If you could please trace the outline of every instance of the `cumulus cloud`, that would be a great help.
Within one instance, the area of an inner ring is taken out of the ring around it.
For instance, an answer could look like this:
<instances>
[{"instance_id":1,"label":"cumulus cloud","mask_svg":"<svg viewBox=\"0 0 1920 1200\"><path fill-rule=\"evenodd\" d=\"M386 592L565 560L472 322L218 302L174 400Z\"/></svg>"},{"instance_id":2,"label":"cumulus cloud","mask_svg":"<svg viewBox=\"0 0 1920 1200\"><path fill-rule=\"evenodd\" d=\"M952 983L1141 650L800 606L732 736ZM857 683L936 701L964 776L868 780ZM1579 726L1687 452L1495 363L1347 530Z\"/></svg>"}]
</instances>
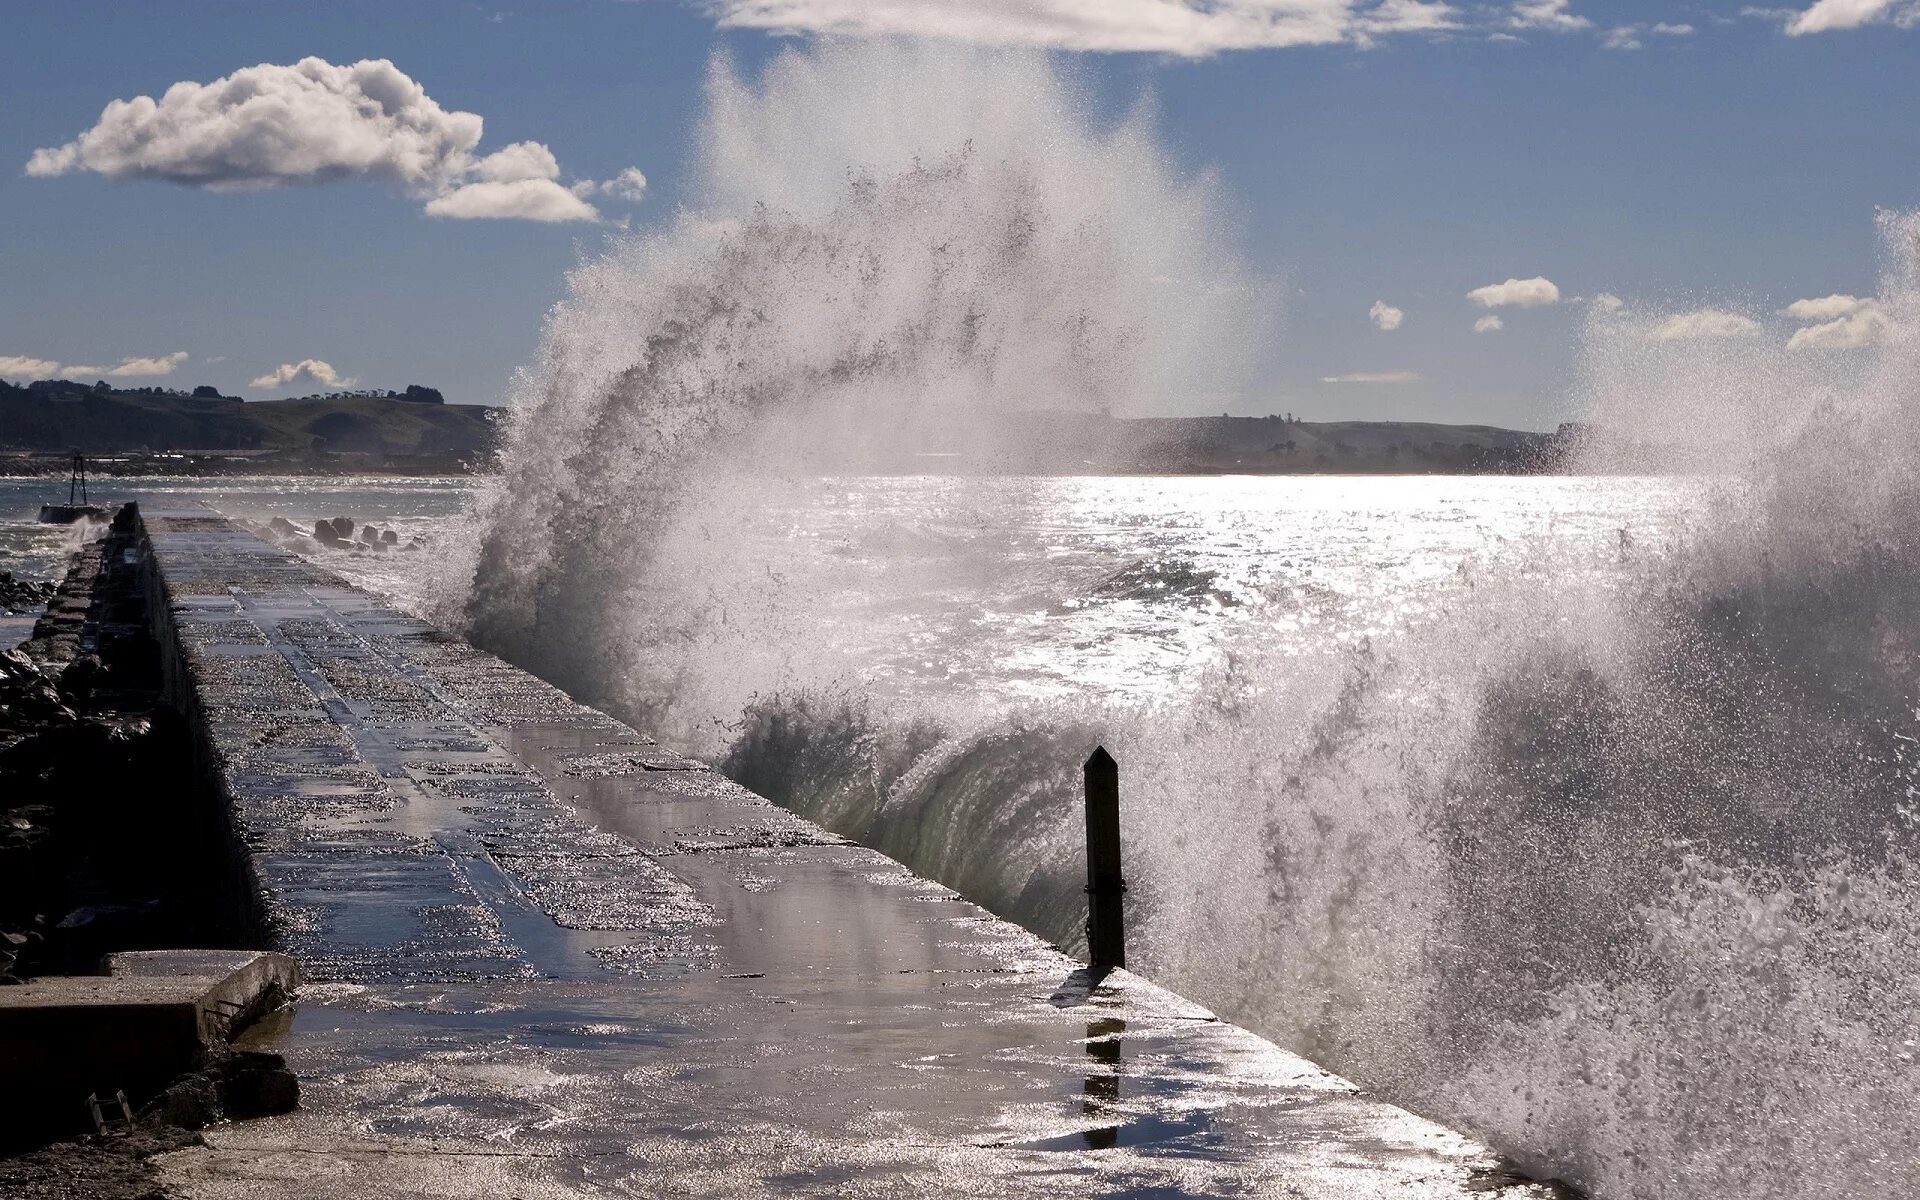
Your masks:
<instances>
[{"instance_id":1,"label":"cumulus cloud","mask_svg":"<svg viewBox=\"0 0 1920 1200\"><path fill-rule=\"evenodd\" d=\"M430 216L463 219L506 218L551 222L592 221L599 217L598 211L569 189L550 179L521 179L508 181L481 181L465 185L428 201L423 210Z\"/></svg>"},{"instance_id":2,"label":"cumulus cloud","mask_svg":"<svg viewBox=\"0 0 1920 1200\"><path fill-rule=\"evenodd\" d=\"M597 185L599 192L617 199L636 204L642 201L647 187L647 179L637 167L628 167L619 172L616 176Z\"/></svg>"},{"instance_id":3,"label":"cumulus cloud","mask_svg":"<svg viewBox=\"0 0 1920 1200\"><path fill-rule=\"evenodd\" d=\"M1473 331L1477 334L1496 332L1504 328L1504 320L1496 314L1488 314L1478 319L1473 326Z\"/></svg>"},{"instance_id":4,"label":"cumulus cloud","mask_svg":"<svg viewBox=\"0 0 1920 1200\"><path fill-rule=\"evenodd\" d=\"M1827 297L1797 300L1782 310L1782 314L1806 323L1828 321L1855 314L1863 309L1877 307L1879 302L1870 298L1861 298L1846 294L1834 294Z\"/></svg>"},{"instance_id":5,"label":"cumulus cloud","mask_svg":"<svg viewBox=\"0 0 1920 1200\"><path fill-rule=\"evenodd\" d=\"M149 377L170 375L190 357L184 350L161 355L123 357L116 365L63 364L57 361L27 356L0 356L0 377L34 377L43 378L62 375L78 379Z\"/></svg>"},{"instance_id":6,"label":"cumulus cloud","mask_svg":"<svg viewBox=\"0 0 1920 1200\"><path fill-rule=\"evenodd\" d=\"M1590 28L1592 23L1589 19L1569 12L1570 0L1522 0L1512 5L1506 22L1511 28L1541 30L1556 32L1573 32Z\"/></svg>"},{"instance_id":7,"label":"cumulus cloud","mask_svg":"<svg viewBox=\"0 0 1920 1200\"><path fill-rule=\"evenodd\" d=\"M1405 319L1403 310L1387 304L1383 301L1376 301L1370 308L1368 314L1375 326L1381 330L1390 332L1399 329Z\"/></svg>"},{"instance_id":8,"label":"cumulus cloud","mask_svg":"<svg viewBox=\"0 0 1920 1200\"><path fill-rule=\"evenodd\" d=\"M1328 384L1404 384L1418 381L1420 376L1411 370L1393 370L1381 372L1358 372L1321 377L1321 382Z\"/></svg>"},{"instance_id":9,"label":"cumulus cloud","mask_svg":"<svg viewBox=\"0 0 1920 1200\"><path fill-rule=\"evenodd\" d=\"M1511 307L1528 308L1550 306L1558 303L1560 299L1559 288L1552 282L1542 276L1523 280L1511 278L1503 283L1487 285L1473 290L1466 295L1469 299L1486 308Z\"/></svg>"},{"instance_id":10,"label":"cumulus cloud","mask_svg":"<svg viewBox=\"0 0 1920 1200\"><path fill-rule=\"evenodd\" d=\"M1791 349L1854 349L1879 343L1891 327L1891 321L1882 304L1877 299L1835 294L1823 298L1798 300L1784 309L1782 313L1804 324L1791 337L1788 344Z\"/></svg>"},{"instance_id":11,"label":"cumulus cloud","mask_svg":"<svg viewBox=\"0 0 1920 1200\"><path fill-rule=\"evenodd\" d=\"M1756 321L1742 314L1714 308L1705 308L1673 316L1654 327L1648 334L1650 341L1671 341L1725 339L1746 337L1757 333L1760 327Z\"/></svg>"},{"instance_id":12,"label":"cumulus cloud","mask_svg":"<svg viewBox=\"0 0 1920 1200\"><path fill-rule=\"evenodd\" d=\"M60 362L30 356L16 355L0 355L0 378L23 378L30 379L51 377L59 372Z\"/></svg>"},{"instance_id":13,"label":"cumulus cloud","mask_svg":"<svg viewBox=\"0 0 1920 1200\"><path fill-rule=\"evenodd\" d=\"M544 221L597 219L597 211L561 184L559 163L545 144L521 141L484 156L476 155L484 123L478 114L444 109L414 80L384 58L339 66L311 56L291 65L260 64L208 83L176 82L158 99L144 95L108 103L97 122L70 142L33 151L26 172L38 178L88 170L115 179L149 179L221 191L324 184L365 179L432 205L476 186L500 185L452 204L435 215L488 217L515 216Z\"/></svg>"},{"instance_id":14,"label":"cumulus cloud","mask_svg":"<svg viewBox=\"0 0 1920 1200\"><path fill-rule=\"evenodd\" d=\"M350 387L354 381L341 376L330 364L322 360L309 358L296 363L284 363L250 382L252 387L276 389L299 384L310 386L335 387Z\"/></svg>"},{"instance_id":15,"label":"cumulus cloud","mask_svg":"<svg viewBox=\"0 0 1920 1200\"><path fill-rule=\"evenodd\" d=\"M1589 303L1596 309L1602 312L1609 313L1617 312L1625 307L1625 301L1616 295L1601 291L1590 298Z\"/></svg>"},{"instance_id":16,"label":"cumulus cloud","mask_svg":"<svg viewBox=\"0 0 1920 1200\"><path fill-rule=\"evenodd\" d=\"M1785 18L1785 31L1791 36L1855 29L1870 24L1890 23L1905 29L1920 24L1920 4L1910 0L1818 0L1812 6L1802 11L1787 11Z\"/></svg>"},{"instance_id":17,"label":"cumulus cloud","mask_svg":"<svg viewBox=\"0 0 1920 1200\"><path fill-rule=\"evenodd\" d=\"M1348 43L1363 46L1382 36L1444 32L1462 27L1460 10L1441 0L1019 0L941 0L716 0L721 25L783 32L863 36L924 36L987 44L1090 51L1166 53L1195 59L1224 51Z\"/></svg>"}]
</instances>

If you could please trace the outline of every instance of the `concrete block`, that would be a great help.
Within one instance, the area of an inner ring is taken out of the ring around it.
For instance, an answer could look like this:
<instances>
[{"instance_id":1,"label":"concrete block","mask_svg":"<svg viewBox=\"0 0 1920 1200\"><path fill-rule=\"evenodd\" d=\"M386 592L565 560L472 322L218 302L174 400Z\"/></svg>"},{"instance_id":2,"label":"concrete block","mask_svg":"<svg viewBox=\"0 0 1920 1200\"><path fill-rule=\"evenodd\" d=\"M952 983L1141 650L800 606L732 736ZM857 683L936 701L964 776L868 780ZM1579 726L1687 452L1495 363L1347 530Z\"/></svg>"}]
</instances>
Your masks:
<instances>
[{"instance_id":1,"label":"concrete block","mask_svg":"<svg viewBox=\"0 0 1920 1200\"><path fill-rule=\"evenodd\" d=\"M296 965L286 955L256 952L165 951L111 955L108 975L42 978L0 989L0 1117L16 1136L30 1127L66 1131L83 1125L88 1093L109 1097L122 1089L136 1105L201 1063L208 1048L227 1040L238 1028L291 993L300 980Z\"/></svg>"}]
</instances>

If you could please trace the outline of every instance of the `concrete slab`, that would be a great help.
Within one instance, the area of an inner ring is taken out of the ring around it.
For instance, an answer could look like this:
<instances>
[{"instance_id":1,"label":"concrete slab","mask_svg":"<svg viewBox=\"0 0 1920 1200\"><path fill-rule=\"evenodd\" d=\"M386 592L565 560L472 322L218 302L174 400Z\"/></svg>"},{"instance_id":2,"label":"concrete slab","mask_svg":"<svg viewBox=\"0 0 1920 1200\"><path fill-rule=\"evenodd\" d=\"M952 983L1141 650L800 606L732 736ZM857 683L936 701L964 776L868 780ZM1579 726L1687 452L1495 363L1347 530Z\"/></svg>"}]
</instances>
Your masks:
<instances>
[{"instance_id":1,"label":"concrete slab","mask_svg":"<svg viewBox=\"0 0 1920 1200\"><path fill-rule=\"evenodd\" d=\"M241 1044L281 1052L303 1081L300 1112L209 1130L206 1144L164 1158L166 1182L187 1197L790 1195L991 1196L1090 1194L1443 1197L1498 1190L1545 1193L1506 1178L1487 1148L1390 1105L1124 971L1095 981L1059 952L877 853L832 836L531 677L202 512L146 515L173 631L175 693L206 735L209 775L226 794L265 930L310 969L298 1006L256 1025Z\"/></svg>"},{"instance_id":2,"label":"concrete slab","mask_svg":"<svg viewBox=\"0 0 1920 1200\"><path fill-rule=\"evenodd\" d=\"M164 951L111 956L109 975L42 978L0 989L0 1092L13 1127L70 1128L81 1119L89 1093L107 1097L124 1090L136 1105L200 1063L206 1050L293 992L300 979L293 962L282 954L256 952Z\"/></svg>"}]
</instances>

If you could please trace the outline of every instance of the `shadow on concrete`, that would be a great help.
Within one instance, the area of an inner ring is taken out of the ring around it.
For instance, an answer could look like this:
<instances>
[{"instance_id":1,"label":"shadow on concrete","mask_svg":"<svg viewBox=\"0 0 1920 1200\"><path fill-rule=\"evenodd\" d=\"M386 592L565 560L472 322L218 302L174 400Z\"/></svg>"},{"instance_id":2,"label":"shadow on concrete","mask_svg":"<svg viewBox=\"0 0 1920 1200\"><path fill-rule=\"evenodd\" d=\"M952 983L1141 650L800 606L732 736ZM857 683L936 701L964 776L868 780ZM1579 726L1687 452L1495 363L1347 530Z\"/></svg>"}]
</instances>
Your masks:
<instances>
[{"instance_id":1,"label":"shadow on concrete","mask_svg":"<svg viewBox=\"0 0 1920 1200\"><path fill-rule=\"evenodd\" d=\"M1047 1001L1055 1007L1063 1009L1077 1007L1091 1002L1101 984L1111 972L1112 968L1100 967L1084 967L1070 973Z\"/></svg>"}]
</instances>

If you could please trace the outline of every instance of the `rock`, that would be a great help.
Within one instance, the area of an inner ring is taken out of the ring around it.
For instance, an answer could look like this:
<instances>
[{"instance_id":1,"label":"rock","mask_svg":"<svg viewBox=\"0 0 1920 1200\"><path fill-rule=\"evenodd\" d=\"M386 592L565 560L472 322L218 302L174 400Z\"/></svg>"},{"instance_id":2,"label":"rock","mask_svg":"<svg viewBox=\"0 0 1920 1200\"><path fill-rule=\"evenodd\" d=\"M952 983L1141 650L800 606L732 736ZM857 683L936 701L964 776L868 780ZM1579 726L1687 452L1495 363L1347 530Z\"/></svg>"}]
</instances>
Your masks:
<instances>
[{"instance_id":1,"label":"rock","mask_svg":"<svg viewBox=\"0 0 1920 1200\"><path fill-rule=\"evenodd\" d=\"M399 540L398 533L394 530L388 529L381 532L381 539L383 543L389 546L397 545Z\"/></svg>"},{"instance_id":2,"label":"rock","mask_svg":"<svg viewBox=\"0 0 1920 1200\"><path fill-rule=\"evenodd\" d=\"M84 654L73 660L60 675L58 683L58 695L70 705L82 704L87 700L104 675L104 669L99 656L92 654Z\"/></svg>"},{"instance_id":3,"label":"rock","mask_svg":"<svg viewBox=\"0 0 1920 1200\"><path fill-rule=\"evenodd\" d=\"M338 517L333 519L332 524L334 536L342 540L351 540L354 532L354 522L348 517Z\"/></svg>"},{"instance_id":4,"label":"rock","mask_svg":"<svg viewBox=\"0 0 1920 1200\"><path fill-rule=\"evenodd\" d=\"M144 1121L189 1130L202 1129L220 1119L222 1112L221 1097L212 1079L199 1073L183 1077L167 1088L142 1115Z\"/></svg>"},{"instance_id":5,"label":"rock","mask_svg":"<svg viewBox=\"0 0 1920 1200\"><path fill-rule=\"evenodd\" d=\"M269 522L268 529L278 538L290 538L303 536L302 531L284 517L276 516Z\"/></svg>"},{"instance_id":6,"label":"rock","mask_svg":"<svg viewBox=\"0 0 1920 1200\"><path fill-rule=\"evenodd\" d=\"M74 717L52 681L40 671L31 658L19 650L0 651L0 725L17 729L29 728L53 722L69 721Z\"/></svg>"},{"instance_id":7,"label":"rock","mask_svg":"<svg viewBox=\"0 0 1920 1200\"><path fill-rule=\"evenodd\" d=\"M254 1051L233 1051L220 1057L210 1072L217 1083L221 1108L230 1119L245 1119L287 1112L299 1106L299 1087L297 1077L288 1069L282 1056L273 1053Z\"/></svg>"}]
</instances>

